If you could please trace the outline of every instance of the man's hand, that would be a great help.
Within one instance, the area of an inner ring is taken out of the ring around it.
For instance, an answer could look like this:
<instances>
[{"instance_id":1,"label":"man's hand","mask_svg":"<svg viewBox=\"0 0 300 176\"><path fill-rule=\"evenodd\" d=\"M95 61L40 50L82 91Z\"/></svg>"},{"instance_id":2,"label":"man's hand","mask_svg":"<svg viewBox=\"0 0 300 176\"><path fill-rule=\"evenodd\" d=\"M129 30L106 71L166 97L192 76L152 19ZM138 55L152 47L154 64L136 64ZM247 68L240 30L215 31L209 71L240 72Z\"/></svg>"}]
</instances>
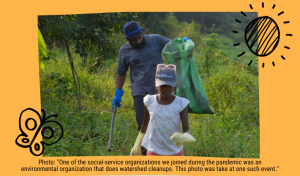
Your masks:
<instances>
[{"instance_id":1,"label":"man's hand","mask_svg":"<svg viewBox=\"0 0 300 176\"><path fill-rule=\"evenodd\" d=\"M183 37L183 38L185 42L190 39L186 37Z\"/></svg>"},{"instance_id":2,"label":"man's hand","mask_svg":"<svg viewBox=\"0 0 300 176\"><path fill-rule=\"evenodd\" d=\"M118 87L115 91L115 97L113 99L112 105L112 109L114 109L115 104L119 104L118 105L117 107L121 107L121 99L123 94L123 90L122 89L118 89Z\"/></svg>"},{"instance_id":3,"label":"man's hand","mask_svg":"<svg viewBox=\"0 0 300 176\"><path fill-rule=\"evenodd\" d=\"M182 134L183 133L176 132L169 138L172 139L173 139L176 146L179 147L184 144L192 142L195 142L196 141L194 137L188 133L186 132Z\"/></svg>"}]
</instances>

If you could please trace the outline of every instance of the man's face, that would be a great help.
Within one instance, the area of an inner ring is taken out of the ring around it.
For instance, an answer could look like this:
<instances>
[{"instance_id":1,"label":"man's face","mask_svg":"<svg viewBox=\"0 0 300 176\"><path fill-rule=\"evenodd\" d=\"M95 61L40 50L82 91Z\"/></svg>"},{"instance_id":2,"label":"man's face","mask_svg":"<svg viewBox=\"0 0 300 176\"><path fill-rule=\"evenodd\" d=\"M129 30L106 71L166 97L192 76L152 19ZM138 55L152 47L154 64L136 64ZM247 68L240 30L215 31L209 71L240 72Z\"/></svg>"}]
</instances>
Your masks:
<instances>
[{"instance_id":1,"label":"man's face","mask_svg":"<svg viewBox=\"0 0 300 176\"><path fill-rule=\"evenodd\" d=\"M139 49L143 48L145 44L144 35L142 34L133 39L127 39L133 48Z\"/></svg>"}]
</instances>

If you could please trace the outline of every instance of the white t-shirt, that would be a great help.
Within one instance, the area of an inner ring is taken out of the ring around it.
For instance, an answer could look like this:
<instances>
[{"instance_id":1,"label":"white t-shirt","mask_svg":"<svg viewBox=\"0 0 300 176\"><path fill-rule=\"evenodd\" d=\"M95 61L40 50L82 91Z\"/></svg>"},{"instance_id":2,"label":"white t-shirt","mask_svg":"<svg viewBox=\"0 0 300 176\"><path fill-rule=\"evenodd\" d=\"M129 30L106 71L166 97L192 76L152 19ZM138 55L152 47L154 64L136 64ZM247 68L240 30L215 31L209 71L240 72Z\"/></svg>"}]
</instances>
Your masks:
<instances>
[{"instance_id":1,"label":"white t-shirt","mask_svg":"<svg viewBox=\"0 0 300 176\"><path fill-rule=\"evenodd\" d=\"M183 148L183 146L179 147L176 146L173 140L169 138L176 132L181 132L181 127L180 112L189 104L189 100L176 96L174 100L171 104L167 105L162 105L157 102L156 95L148 95L144 97L144 103L148 110L150 115L150 119L146 133L142 142L142 146L148 150L157 154L164 155L173 155L179 153Z\"/></svg>"}]
</instances>

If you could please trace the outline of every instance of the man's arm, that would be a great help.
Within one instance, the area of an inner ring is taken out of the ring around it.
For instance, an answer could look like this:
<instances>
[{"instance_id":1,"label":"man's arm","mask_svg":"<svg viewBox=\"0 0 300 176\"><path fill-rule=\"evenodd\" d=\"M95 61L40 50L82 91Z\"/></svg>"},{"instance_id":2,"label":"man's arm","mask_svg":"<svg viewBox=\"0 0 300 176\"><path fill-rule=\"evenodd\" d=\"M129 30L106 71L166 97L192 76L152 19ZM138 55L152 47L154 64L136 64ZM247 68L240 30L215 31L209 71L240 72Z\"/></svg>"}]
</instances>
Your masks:
<instances>
[{"instance_id":1,"label":"man's arm","mask_svg":"<svg viewBox=\"0 0 300 176\"><path fill-rule=\"evenodd\" d=\"M123 94L123 90L122 89L125 82L126 77L126 73L128 69L128 65L126 61L126 57L124 55L123 45L120 49L119 53L118 64L116 72L117 73L116 84L115 97L113 99L112 105L112 109L114 109L114 105L117 104L118 104L118 107L121 107L121 99Z\"/></svg>"},{"instance_id":2,"label":"man's arm","mask_svg":"<svg viewBox=\"0 0 300 176\"><path fill-rule=\"evenodd\" d=\"M126 76L129 65L128 60L129 56L128 58L126 54L127 53L125 49L124 48L124 44L120 49L119 51L118 62L116 73L117 73L116 84L116 89L122 89L126 79Z\"/></svg>"},{"instance_id":3,"label":"man's arm","mask_svg":"<svg viewBox=\"0 0 300 176\"><path fill-rule=\"evenodd\" d=\"M116 88L118 89L122 89L123 86L125 82L126 78L126 73L123 75L117 74L116 83Z\"/></svg>"},{"instance_id":4,"label":"man's arm","mask_svg":"<svg viewBox=\"0 0 300 176\"><path fill-rule=\"evenodd\" d=\"M168 38L161 35L157 35L159 36L159 42L162 48L163 49L168 42L169 44L170 40L171 42L172 40Z\"/></svg>"}]
</instances>

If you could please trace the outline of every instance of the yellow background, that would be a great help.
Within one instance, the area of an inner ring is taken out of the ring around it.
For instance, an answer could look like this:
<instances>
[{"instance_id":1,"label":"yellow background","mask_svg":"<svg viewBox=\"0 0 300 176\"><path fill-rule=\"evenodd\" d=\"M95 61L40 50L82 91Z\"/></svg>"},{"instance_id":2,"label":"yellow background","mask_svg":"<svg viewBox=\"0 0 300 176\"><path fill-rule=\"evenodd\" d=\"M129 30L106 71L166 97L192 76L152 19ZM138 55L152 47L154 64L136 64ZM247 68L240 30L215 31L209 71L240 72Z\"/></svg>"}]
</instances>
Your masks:
<instances>
[{"instance_id":1,"label":"yellow background","mask_svg":"<svg viewBox=\"0 0 300 176\"><path fill-rule=\"evenodd\" d=\"M252 159L262 161L262 166L279 166L276 172L255 172L255 174L270 175L299 175L299 128L300 117L299 108L299 90L300 60L297 54L300 46L296 44L299 39L299 1L295 0L266 0L262 1L254 0L250 1L232 0L219 1L215 0L191 0L187 1L169 0L135 1L137 0L123 1L110 0L106 1L86 0L82 1L76 0L59 0L43 1L39 0L15 1L6 1L2 0L0 4L0 52L1 61L0 66L1 135L1 146L0 173L4 175L64 175L64 172L21 172L21 167L30 166L38 166L38 161L43 156L35 157L29 152L29 148L21 148L15 144L15 139L20 133L18 124L20 113L28 107L41 111L39 72L37 30L37 15L48 15L107 12L140 12L145 11L160 12L201 12L205 11L224 12L257 11L259 16L269 16L277 22L281 35L280 41L275 51L267 57L259 58L259 90L261 143L260 159ZM231 175L252 175L252 172L192 172L188 174L184 172L174 172L166 174L181 175L216 175L220 174ZM141 175L146 173L140 172L131 173L105 172L70 172L71 175L121 175L132 174ZM128 156L120 157L100 157L61 157L62 159L69 160L82 158L86 160L93 159L132 159ZM164 175L164 172L152 172L145 175ZM286 32L294 35L291 37L285 36ZM158 159L169 159L172 157L161 157ZM281 11L285 11L283 15L277 16ZM207 158L198 157L199 160L206 160ZM209 158L212 160L222 160L219 158ZM55 160L59 157L45 158ZM253 10L250 9L249 4L253 5ZM283 21L291 21L284 25ZM260 67L264 61L265 67ZM271 63L275 61L275 68ZM188 159L196 157L183 157ZM275 9L271 8L276 3ZM281 59L282 54L286 59ZM264 1L264 8L261 7ZM283 47L288 46L289 50ZM137 159L142 157L134 157Z\"/></svg>"}]
</instances>

